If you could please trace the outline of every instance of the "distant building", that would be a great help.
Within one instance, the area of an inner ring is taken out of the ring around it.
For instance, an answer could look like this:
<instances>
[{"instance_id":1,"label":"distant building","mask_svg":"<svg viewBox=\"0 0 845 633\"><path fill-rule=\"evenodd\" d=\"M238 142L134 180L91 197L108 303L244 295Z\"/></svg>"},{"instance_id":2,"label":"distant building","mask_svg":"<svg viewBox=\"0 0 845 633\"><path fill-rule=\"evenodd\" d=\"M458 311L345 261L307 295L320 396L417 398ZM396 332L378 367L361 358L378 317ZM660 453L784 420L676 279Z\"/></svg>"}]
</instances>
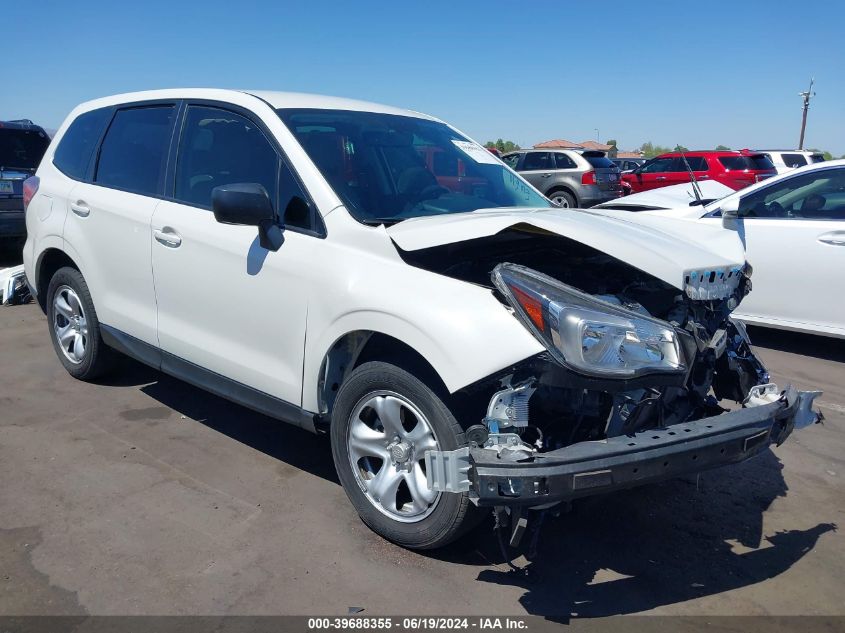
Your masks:
<instances>
[{"instance_id":1,"label":"distant building","mask_svg":"<svg viewBox=\"0 0 845 633\"><path fill-rule=\"evenodd\" d=\"M594 141L588 140L576 143L563 139L556 139L542 142L534 145L534 149L548 149L552 148L575 149L582 149L604 151L611 158L616 158L618 152L616 147Z\"/></svg>"},{"instance_id":2,"label":"distant building","mask_svg":"<svg viewBox=\"0 0 845 633\"><path fill-rule=\"evenodd\" d=\"M643 152L636 150L638 151L627 151L629 152L622 151L618 151L615 158L643 158L645 157Z\"/></svg>"}]
</instances>

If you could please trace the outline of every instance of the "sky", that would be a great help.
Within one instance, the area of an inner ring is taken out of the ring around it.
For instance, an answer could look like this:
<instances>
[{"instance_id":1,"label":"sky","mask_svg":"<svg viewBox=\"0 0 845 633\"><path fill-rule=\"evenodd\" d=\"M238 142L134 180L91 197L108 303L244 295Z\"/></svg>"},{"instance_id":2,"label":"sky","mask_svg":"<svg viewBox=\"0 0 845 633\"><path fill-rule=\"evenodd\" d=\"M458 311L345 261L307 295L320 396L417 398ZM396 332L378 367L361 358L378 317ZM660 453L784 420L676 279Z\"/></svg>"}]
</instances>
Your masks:
<instances>
[{"instance_id":1,"label":"sky","mask_svg":"<svg viewBox=\"0 0 845 633\"><path fill-rule=\"evenodd\" d=\"M297 91L364 99L425 112L445 120L480 142L502 138L526 146L557 137L573 141L617 139L620 149L632 149L647 141L660 145L707 149L721 144L736 148L795 148L798 144L802 101L798 95L814 76L816 95L811 102L805 145L845 155L845 47L842 40L845 6L840 0L699 2L650 0L560 2L442 0L375 2L367 0L246 2L191 1L76 2L10 2L2 9L4 78L0 85L0 119L29 118L47 128L57 128L68 112L81 101L116 93L164 87L211 87Z\"/></svg>"}]
</instances>

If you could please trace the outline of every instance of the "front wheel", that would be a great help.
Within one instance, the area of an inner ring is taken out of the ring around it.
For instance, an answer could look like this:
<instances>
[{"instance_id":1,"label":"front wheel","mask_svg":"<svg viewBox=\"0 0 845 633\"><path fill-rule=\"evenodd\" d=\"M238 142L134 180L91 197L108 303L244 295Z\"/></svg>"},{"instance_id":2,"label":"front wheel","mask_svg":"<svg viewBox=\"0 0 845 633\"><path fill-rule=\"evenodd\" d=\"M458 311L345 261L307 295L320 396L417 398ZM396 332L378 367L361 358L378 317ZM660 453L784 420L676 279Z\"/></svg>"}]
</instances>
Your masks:
<instances>
[{"instance_id":1,"label":"front wheel","mask_svg":"<svg viewBox=\"0 0 845 633\"><path fill-rule=\"evenodd\" d=\"M331 427L332 452L339 478L350 500L365 523L378 534L403 546L416 549L432 549L446 545L474 525L475 511L466 493L442 493L429 490L426 483L424 456L427 450L453 450L466 444L462 429L444 402L425 384L407 372L391 364L370 361L355 369L339 391L332 416Z\"/></svg>"}]
</instances>

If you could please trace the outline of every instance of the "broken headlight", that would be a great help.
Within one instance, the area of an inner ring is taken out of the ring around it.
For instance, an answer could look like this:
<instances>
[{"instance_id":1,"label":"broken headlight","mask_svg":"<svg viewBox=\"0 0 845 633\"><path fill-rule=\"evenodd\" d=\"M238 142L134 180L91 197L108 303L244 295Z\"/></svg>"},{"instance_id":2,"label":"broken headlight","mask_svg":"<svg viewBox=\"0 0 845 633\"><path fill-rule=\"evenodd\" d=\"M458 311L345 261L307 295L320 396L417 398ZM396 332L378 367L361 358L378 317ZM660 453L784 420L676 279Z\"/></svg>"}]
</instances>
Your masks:
<instances>
[{"instance_id":1,"label":"broken headlight","mask_svg":"<svg viewBox=\"0 0 845 633\"><path fill-rule=\"evenodd\" d=\"M525 267L512 264L498 264L492 274L493 282L504 295L520 319L560 363L582 373L612 377L629 378L651 373L682 373L686 371L677 334L670 324L624 307L606 302L581 292L554 279Z\"/></svg>"}]
</instances>

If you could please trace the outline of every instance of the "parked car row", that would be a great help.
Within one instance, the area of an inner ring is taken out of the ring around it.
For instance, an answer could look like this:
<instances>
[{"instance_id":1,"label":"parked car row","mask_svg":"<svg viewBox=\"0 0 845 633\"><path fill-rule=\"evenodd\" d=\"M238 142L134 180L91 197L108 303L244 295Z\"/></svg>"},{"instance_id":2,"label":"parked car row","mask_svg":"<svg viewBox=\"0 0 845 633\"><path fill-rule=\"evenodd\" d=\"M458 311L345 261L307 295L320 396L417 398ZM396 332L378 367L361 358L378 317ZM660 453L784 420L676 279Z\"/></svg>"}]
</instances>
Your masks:
<instances>
[{"instance_id":1,"label":"parked car row","mask_svg":"<svg viewBox=\"0 0 845 633\"><path fill-rule=\"evenodd\" d=\"M364 522L381 535L410 548L435 548L452 541L492 510L504 543L519 543L530 509L544 510L562 502L746 460L820 419L811 406L818 393L777 388L752 349L744 327L730 315L751 291L751 272L734 218L694 223L683 218L605 209L587 212L554 206L544 194L572 207L621 195L617 169L602 153L526 150L499 158L448 125L424 114L347 99L273 92L189 89L126 94L85 103L70 114L24 187L28 236L23 252L26 281L47 317L48 332L59 360L73 377L89 381L108 371L117 351L275 418L328 435L339 480ZM806 201L768 197L758 203L804 213ZM739 401L744 407L728 413L721 401Z\"/></svg>"}]
</instances>

